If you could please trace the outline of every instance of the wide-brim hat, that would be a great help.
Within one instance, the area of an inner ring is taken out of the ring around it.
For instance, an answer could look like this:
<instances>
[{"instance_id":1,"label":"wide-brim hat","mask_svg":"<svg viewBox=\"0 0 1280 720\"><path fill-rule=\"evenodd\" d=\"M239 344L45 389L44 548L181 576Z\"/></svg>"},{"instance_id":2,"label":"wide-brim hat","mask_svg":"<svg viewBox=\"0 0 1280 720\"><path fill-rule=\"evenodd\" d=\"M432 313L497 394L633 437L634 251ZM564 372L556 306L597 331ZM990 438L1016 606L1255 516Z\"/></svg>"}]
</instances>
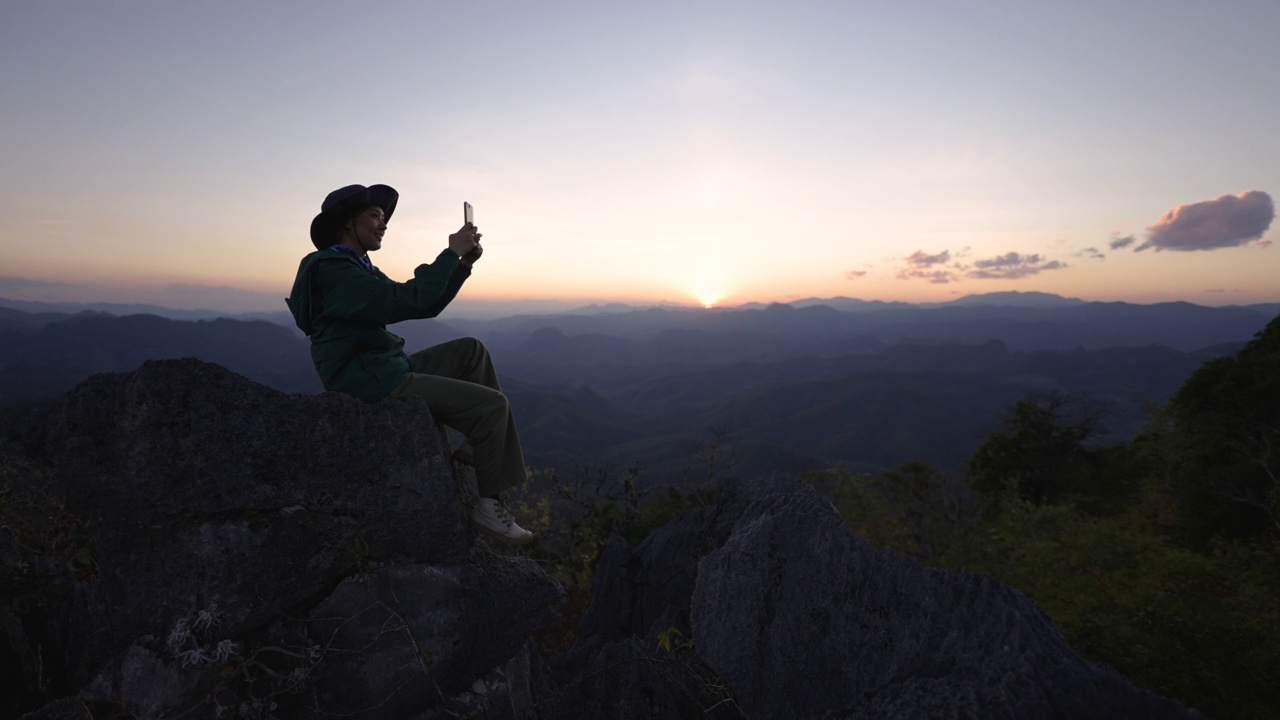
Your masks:
<instances>
[{"instance_id":1,"label":"wide-brim hat","mask_svg":"<svg viewBox=\"0 0 1280 720\"><path fill-rule=\"evenodd\" d=\"M311 240L316 247L322 249L336 243L337 232L345 221L354 213L366 206L376 205L382 208L384 213L384 220L389 221L395 209L398 199L398 192L390 186L379 184L366 187L361 185L349 185L329 193L322 204L320 213L313 219L310 229Z\"/></svg>"}]
</instances>

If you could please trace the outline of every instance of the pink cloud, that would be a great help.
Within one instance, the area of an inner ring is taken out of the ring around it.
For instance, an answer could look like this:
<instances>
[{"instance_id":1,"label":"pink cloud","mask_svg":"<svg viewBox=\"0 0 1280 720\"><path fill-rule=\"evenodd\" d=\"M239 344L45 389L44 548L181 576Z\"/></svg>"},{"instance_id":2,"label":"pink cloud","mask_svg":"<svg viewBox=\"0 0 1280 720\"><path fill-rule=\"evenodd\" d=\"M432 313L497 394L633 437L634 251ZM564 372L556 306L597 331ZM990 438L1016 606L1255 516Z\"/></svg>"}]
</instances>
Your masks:
<instances>
[{"instance_id":1,"label":"pink cloud","mask_svg":"<svg viewBox=\"0 0 1280 720\"><path fill-rule=\"evenodd\" d=\"M953 259L951 251L944 251L934 254L918 251L904 258L905 266L898 269L895 276L900 280L922 280L934 284L946 284L959 281L964 278L985 279L1017 279L1067 267L1065 263L1048 259L1039 254L1022 254L1012 251L992 258L975 260L971 265ZM1079 255L1100 259L1106 256L1094 248L1088 248ZM961 255L968 254L963 250Z\"/></svg>"},{"instance_id":2,"label":"pink cloud","mask_svg":"<svg viewBox=\"0 0 1280 720\"><path fill-rule=\"evenodd\" d=\"M1109 245L1112 250L1119 250L1132 245L1136 240L1135 236L1131 235L1121 237L1117 235L1113 235L1113 239L1111 240Z\"/></svg>"},{"instance_id":3,"label":"pink cloud","mask_svg":"<svg viewBox=\"0 0 1280 720\"><path fill-rule=\"evenodd\" d=\"M953 273L947 270L936 270L902 269L897 272L896 278L901 280L922 279L933 284L946 284L954 281L958 279Z\"/></svg>"},{"instance_id":4,"label":"pink cloud","mask_svg":"<svg viewBox=\"0 0 1280 720\"><path fill-rule=\"evenodd\" d=\"M906 267L899 269L896 274L897 279L902 280L921 279L933 284L946 284L958 279L955 273L948 269L932 269L936 266L947 265L953 257L948 249L935 254L928 254L920 249L905 258Z\"/></svg>"},{"instance_id":5,"label":"pink cloud","mask_svg":"<svg viewBox=\"0 0 1280 720\"><path fill-rule=\"evenodd\" d=\"M916 267L927 267L939 264L944 264L950 261L951 257L950 252L945 250L938 254L930 255L920 250L905 258L909 266Z\"/></svg>"},{"instance_id":6,"label":"pink cloud","mask_svg":"<svg viewBox=\"0 0 1280 720\"><path fill-rule=\"evenodd\" d=\"M1148 239L1134 250L1141 251L1151 248L1158 250L1183 251L1209 250L1239 246L1260 238L1266 232L1275 216L1274 202L1267 193L1259 191L1248 191L1235 195L1223 195L1213 200L1181 205L1168 212L1148 228Z\"/></svg>"},{"instance_id":7,"label":"pink cloud","mask_svg":"<svg viewBox=\"0 0 1280 720\"><path fill-rule=\"evenodd\" d=\"M977 279L1018 279L1038 274L1042 272L1064 268L1068 266L1056 260L1050 261L1038 254L1022 255L1016 252L1010 252L993 258L974 261L975 269L965 274L969 277Z\"/></svg>"}]
</instances>

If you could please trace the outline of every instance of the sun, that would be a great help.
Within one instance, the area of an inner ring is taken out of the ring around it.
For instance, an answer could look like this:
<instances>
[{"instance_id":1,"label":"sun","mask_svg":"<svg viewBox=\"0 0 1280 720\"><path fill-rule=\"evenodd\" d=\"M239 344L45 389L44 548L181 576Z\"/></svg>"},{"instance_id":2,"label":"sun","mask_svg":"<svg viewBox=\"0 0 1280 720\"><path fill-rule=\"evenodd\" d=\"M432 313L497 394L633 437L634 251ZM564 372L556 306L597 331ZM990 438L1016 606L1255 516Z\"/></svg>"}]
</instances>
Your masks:
<instances>
[{"instance_id":1,"label":"sun","mask_svg":"<svg viewBox=\"0 0 1280 720\"><path fill-rule=\"evenodd\" d=\"M687 293L705 308L712 308L723 302L730 293L729 288L729 283L723 268L711 263L700 264L692 263L688 269L690 273L687 277Z\"/></svg>"},{"instance_id":2,"label":"sun","mask_svg":"<svg viewBox=\"0 0 1280 720\"><path fill-rule=\"evenodd\" d=\"M715 306L723 300L726 296L726 292L717 284L705 284L695 290L693 295L698 302L705 308L709 309Z\"/></svg>"}]
</instances>

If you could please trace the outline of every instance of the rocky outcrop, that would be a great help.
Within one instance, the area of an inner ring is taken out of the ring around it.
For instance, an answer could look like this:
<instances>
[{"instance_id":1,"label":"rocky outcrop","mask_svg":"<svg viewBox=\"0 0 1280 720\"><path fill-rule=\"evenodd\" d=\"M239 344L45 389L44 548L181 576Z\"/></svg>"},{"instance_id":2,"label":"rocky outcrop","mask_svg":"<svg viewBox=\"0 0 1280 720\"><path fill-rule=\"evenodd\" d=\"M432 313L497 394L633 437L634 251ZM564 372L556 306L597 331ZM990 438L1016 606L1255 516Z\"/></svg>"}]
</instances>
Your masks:
<instances>
[{"instance_id":1,"label":"rocky outcrop","mask_svg":"<svg viewBox=\"0 0 1280 720\"><path fill-rule=\"evenodd\" d=\"M634 550L615 538L597 568L595 601L580 626L581 639L556 664L561 695L555 707L592 707L595 717L662 717L644 711L652 696L693 706L712 716L760 718L1199 718L1200 714L1134 686L1111 670L1086 662L1073 652L1032 600L989 577L936 571L871 546L846 528L828 501L799 481L778 477L756 482L721 482L711 502L652 534ZM602 698L599 687L615 685L613 696Z\"/></svg>"},{"instance_id":2,"label":"rocky outcrop","mask_svg":"<svg viewBox=\"0 0 1280 720\"><path fill-rule=\"evenodd\" d=\"M110 716L309 717L319 712L366 718L407 717L435 708L499 675L507 662L528 663L527 640L536 629L558 620L552 609L563 591L529 559L499 556L471 534L463 515L465 489L440 430L420 398L369 404L337 394L302 396L281 394L221 368L194 360L149 361L133 373L95 376L66 394L21 431L26 453L52 470L30 478L57 509L47 532L24 538L20 527L0 534L6 606L17 610L0 618L0 642L9 639L1 660L22 678L22 700L29 704L62 697L31 717L57 717L68 702ZM507 696L505 709L489 707L490 716L518 714Z\"/></svg>"}]
</instances>

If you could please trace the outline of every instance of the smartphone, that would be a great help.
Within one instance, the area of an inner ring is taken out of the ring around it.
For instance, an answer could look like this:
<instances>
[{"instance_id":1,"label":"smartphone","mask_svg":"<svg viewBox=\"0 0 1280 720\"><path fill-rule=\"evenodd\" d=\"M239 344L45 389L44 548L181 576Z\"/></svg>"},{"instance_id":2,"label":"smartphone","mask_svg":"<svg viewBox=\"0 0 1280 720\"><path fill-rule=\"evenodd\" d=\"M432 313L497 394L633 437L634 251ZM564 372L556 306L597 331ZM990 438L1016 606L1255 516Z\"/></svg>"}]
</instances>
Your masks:
<instances>
[{"instance_id":1,"label":"smartphone","mask_svg":"<svg viewBox=\"0 0 1280 720\"><path fill-rule=\"evenodd\" d=\"M474 215L472 205L468 202L464 202L464 224L473 225L474 223Z\"/></svg>"}]
</instances>

